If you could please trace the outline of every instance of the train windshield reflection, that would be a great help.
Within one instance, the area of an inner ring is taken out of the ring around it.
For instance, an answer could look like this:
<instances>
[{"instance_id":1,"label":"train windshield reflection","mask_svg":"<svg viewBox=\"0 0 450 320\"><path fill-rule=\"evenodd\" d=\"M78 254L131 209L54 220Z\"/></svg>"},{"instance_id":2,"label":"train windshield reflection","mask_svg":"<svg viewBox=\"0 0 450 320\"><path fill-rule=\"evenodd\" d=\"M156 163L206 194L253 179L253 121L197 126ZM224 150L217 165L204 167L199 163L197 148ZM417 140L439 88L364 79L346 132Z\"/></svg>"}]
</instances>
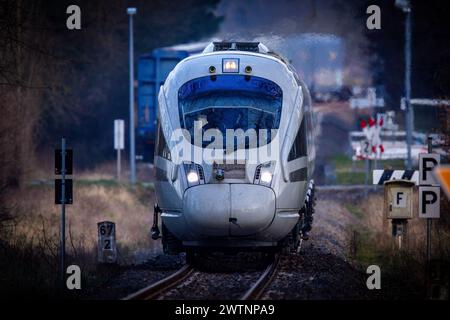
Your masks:
<instances>
[{"instance_id":1,"label":"train windshield reflection","mask_svg":"<svg viewBox=\"0 0 450 320\"><path fill-rule=\"evenodd\" d=\"M227 128L234 130L240 129L244 130L253 129L257 132L261 129L268 129L267 141L259 141L258 145L263 145L272 139L270 129L278 129L280 120L282 103L282 89L272 81L258 77L252 77L241 75L219 75L214 78L209 76L191 80L181 87L178 94L180 119L181 127L188 130L193 140L194 133L194 122L200 121L203 133L209 129L216 129L220 131L225 140ZM224 140L222 145L226 146L226 141ZM209 143L203 143L204 148ZM247 148L250 141L246 141Z\"/></svg>"}]
</instances>

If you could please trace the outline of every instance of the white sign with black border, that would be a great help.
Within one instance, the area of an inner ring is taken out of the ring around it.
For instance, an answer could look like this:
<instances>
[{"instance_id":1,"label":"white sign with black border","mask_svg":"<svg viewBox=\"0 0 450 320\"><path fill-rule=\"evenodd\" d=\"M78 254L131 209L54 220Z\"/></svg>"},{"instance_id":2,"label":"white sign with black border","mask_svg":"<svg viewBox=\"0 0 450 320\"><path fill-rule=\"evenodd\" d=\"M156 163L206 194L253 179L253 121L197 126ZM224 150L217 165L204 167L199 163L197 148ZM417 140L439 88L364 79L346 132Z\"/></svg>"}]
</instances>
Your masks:
<instances>
[{"instance_id":1,"label":"white sign with black border","mask_svg":"<svg viewBox=\"0 0 450 320\"><path fill-rule=\"evenodd\" d=\"M440 218L440 186L419 186L419 218Z\"/></svg>"},{"instance_id":2,"label":"white sign with black border","mask_svg":"<svg viewBox=\"0 0 450 320\"><path fill-rule=\"evenodd\" d=\"M419 156L419 185L439 185L432 173L434 168L440 164L440 154L420 153Z\"/></svg>"},{"instance_id":3,"label":"white sign with black border","mask_svg":"<svg viewBox=\"0 0 450 320\"><path fill-rule=\"evenodd\" d=\"M98 263L116 263L117 261L116 233L115 232L115 223L108 221L104 221L97 224L98 228Z\"/></svg>"},{"instance_id":4,"label":"white sign with black border","mask_svg":"<svg viewBox=\"0 0 450 320\"><path fill-rule=\"evenodd\" d=\"M114 149L117 150L123 150L124 148L124 120L120 119L116 119L115 121L114 119Z\"/></svg>"}]
</instances>

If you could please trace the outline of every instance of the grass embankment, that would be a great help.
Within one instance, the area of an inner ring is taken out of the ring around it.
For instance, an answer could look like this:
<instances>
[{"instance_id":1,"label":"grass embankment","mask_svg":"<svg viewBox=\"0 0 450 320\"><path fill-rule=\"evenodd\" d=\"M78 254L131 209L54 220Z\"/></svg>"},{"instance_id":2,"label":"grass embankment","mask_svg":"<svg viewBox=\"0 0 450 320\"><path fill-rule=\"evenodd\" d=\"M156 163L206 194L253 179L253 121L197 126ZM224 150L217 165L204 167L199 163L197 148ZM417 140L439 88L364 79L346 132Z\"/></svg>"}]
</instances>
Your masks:
<instances>
[{"instance_id":1,"label":"grass embankment","mask_svg":"<svg viewBox=\"0 0 450 320\"><path fill-rule=\"evenodd\" d=\"M138 253L152 248L152 243L148 235L152 220L153 188L151 184L139 184L133 189L127 184L121 184L112 179L94 179L84 176L74 181L74 204L66 206L66 238L67 264L78 264L81 268L83 280L82 285L84 289L93 287L100 282L105 281L114 269L98 269L96 261L97 249L97 223L106 220L115 221L119 263L131 263L139 259ZM62 297L57 286L59 265L58 252L59 244L60 206L54 204L54 188L48 179L44 182L29 184L25 187L10 194L8 208L12 219L0 225L0 287L0 296L41 297ZM71 293L82 297L87 290Z\"/></svg>"},{"instance_id":2,"label":"grass embankment","mask_svg":"<svg viewBox=\"0 0 450 320\"><path fill-rule=\"evenodd\" d=\"M333 156L332 161L331 161L335 169L336 179L336 184L349 185L356 185L365 183L365 161L360 160L354 161L345 154L340 154ZM382 169L405 169L404 161L400 159L396 159L392 160L377 160L377 168ZM373 183L372 182L372 175L370 172L369 177L369 184ZM374 161L371 169L374 169Z\"/></svg>"},{"instance_id":3,"label":"grass embankment","mask_svg":"<svg viewBox=\"0 0 450 320\"><path fill-rule=\"evenodd\" d=\"M379 192L375 193L371 192L367 198L347 201L344 205L350 213L362 223L352 226L349 230L349 258L365 270L370 265L380 265L382 276L382 297L390 299L419 298L426 298L426 266L425 255L426 223L425 219L414 218L408 221L407 228L407 234L404 240L402 250L398 250L398 243L392 236L391 222L386 220L383 215L383 194ZM433 258L442 262L449 261L450 253L450 234L449 223L450 217L446 217L436 222L433 227ZM444 200L441 205L448 208L448 202ZM417 210L417 198L414 206ZM418 216L416 211L414 217Z\"/></svg>"}]
</instances>

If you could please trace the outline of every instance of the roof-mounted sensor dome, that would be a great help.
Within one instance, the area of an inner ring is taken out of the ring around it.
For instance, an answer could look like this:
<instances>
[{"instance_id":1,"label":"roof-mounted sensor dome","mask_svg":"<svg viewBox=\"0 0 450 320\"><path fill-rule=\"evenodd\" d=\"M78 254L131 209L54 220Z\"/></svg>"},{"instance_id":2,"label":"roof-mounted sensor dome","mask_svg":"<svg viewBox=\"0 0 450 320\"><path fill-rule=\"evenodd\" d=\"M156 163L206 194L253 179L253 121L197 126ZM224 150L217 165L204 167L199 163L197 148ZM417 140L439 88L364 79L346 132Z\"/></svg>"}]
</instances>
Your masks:
<instances>
[{"instance_id":1,"label":"roof-mounted sensor dome","mask_svg":"<svg viewBox=\"0 0 450 320\"><path fill-rule=\"evenodd\" d=\"M269 49L263 44L259 42L211 42L203 51L203 53L209 53L219 51L244 51L262 53L268 53Z\"/></svg>"}]
</instances>

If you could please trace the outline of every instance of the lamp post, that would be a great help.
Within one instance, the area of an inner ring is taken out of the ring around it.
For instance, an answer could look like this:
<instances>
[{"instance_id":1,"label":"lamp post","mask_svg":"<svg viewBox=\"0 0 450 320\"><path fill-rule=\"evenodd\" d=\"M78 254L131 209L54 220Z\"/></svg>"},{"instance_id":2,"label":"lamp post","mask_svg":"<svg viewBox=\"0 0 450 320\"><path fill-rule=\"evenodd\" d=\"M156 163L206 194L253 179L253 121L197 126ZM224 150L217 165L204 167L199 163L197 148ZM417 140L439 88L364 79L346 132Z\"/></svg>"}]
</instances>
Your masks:
<instances>
[{"instance_id":1,"label":"lamp post","mask_svg":"<svg viewBox=\"0 0 450 320\"><path fill-rule=\"evenodd\" d=\"M129 141L130 149L130 182L133 186L136 182L135 153L135 135L134 112L134 55L133 30L133 16L137 11L135 7L131 7L126 9L129 16L129 118L129 129L130 143Z\"/></svg>"},{"instance_id":2,"label":"lamp post","mask_svg":"<svg viewBox=\"0 0 450 320\"><path fill-rule=\"evenodd\" d=\"M405 67L404 84L405 90L404 107L406 111L406 118L407 152L407 169L412 170L412 163L411 148L412 144L413 118L413 111L411 105L411 59L412 54L411 50L412 20L412 10L411 5L409 0L396 0L395 5L402 10L405 14L405 44L404 48L405 62Z\"/></svg>"}]
</instances>

